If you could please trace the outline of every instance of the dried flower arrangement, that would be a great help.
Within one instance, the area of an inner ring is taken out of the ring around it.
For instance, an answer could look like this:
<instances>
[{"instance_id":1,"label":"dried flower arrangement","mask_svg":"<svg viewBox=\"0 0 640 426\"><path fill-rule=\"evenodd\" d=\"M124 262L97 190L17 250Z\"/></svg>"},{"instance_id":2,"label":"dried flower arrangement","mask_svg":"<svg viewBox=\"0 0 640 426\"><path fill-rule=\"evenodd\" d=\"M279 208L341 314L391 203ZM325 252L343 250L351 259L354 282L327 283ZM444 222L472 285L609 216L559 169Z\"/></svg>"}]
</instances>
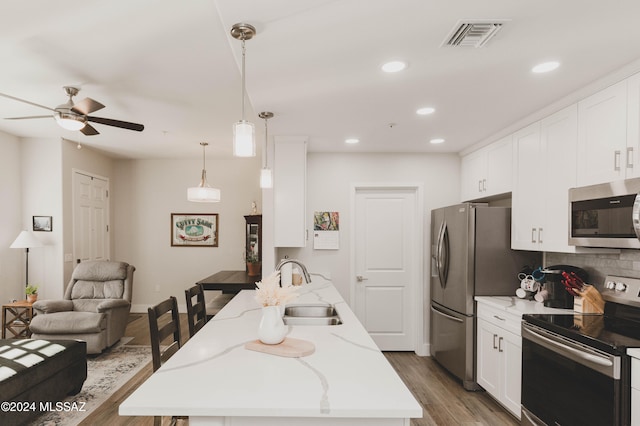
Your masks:
<instances>
[{"instance_id":1,"label":"dried flower arrangement","mask_svg":"<svg viewBox=\"0 0 640 426\"><path fill-rule=\"evenodd\" d=\"M275 271L264 279L256 283L257 288L255 298L262 306L271 306L284 305L297 297L296 287L291 286L287 287L280 287L280 271Z\"/></svg>"}]
</instances>

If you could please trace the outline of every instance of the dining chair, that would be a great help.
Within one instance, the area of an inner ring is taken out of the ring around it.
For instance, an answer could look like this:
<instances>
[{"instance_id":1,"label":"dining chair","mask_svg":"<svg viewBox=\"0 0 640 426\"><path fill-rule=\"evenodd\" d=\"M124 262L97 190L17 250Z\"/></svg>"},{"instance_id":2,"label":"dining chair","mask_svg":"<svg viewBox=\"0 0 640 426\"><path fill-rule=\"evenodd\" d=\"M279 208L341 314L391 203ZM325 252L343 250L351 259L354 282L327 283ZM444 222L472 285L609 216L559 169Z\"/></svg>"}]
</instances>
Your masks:
<instances>
[{"instance_id":1,"label":"dining chair","mask_svg":"<svg viewBox=\"0 0 640 426\"><path fill-rule=\"evenodd\" d=\"M157 371L165 361L169 359L181 346L180 322L179 317L177 301L176 296L171 297L148 309L148 314L151 342L153 372ZM162 417L154 416L154 426L160 426L162 423ZM171 342L168 346L160 345L171 336ZM177 417L173 416L171 420L171 425L176 424Z\"/></svg>"},{"instance_id":2,"label":"dining chair","mask_svg":"<svg viewBox=\"0 0 640 426\"><path fill-rule=\"evenodd\" d=\"M206 323L208 318L207 317L206 307L204 294L204 290L201 284L197 284L185 290L188 324L190 337L194 336L196 332L200 330Z\"/></svg>"}]
</instances>

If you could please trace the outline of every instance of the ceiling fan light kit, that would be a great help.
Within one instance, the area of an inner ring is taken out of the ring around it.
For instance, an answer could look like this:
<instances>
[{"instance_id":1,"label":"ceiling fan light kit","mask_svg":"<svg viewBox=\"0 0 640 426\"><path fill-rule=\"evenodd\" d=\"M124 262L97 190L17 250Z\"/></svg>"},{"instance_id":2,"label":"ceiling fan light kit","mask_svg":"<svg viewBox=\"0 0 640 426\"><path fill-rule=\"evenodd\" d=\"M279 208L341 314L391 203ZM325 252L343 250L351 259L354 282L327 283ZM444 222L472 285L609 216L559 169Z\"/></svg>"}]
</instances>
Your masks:
<instances>
[{"instance_id":1,"label":"ceiling fan light kit","mask_svg":"<svg viewBox=\"0 0 640 426\"><path fill-rule=\"evenodd\" d=\"M241 40L242 44L242 59L241 82L241 94L242 116L241 120L234 124L233 131L234 129L233 152L234 156L243 157L252 157L256 155L255 129L253 124L245 120L245 58L246 54L245 45L245 41L253 38L256 34L256 29L251 25L244 23L238 23L233 25L230 34L236 39Z\"/></svg>"},{"instance_id":2,"label":"ceiling fan light kit","mask_svg":"<svg viewBox=\"0 0 640 426\"><path fill-rule=\"evenodd\" d=\"M201 142L200 144L203 148L203 166L200 183L195 187L189 187L187 191L187 197L188 201L197 202L207 202L211 203L220 201L221 197L221 192L219 189L211 187L207 181L206 174L206 164L205 149L208 144L207 142Z\"/></svg>"}]
</instances>

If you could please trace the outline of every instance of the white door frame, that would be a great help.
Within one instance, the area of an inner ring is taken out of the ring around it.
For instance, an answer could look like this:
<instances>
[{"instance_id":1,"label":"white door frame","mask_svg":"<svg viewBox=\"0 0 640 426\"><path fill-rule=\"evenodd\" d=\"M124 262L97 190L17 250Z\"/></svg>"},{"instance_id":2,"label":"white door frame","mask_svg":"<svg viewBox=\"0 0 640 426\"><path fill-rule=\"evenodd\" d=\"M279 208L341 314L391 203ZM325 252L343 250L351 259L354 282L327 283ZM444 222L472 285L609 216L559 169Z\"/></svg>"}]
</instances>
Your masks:
<instances>
[{"instance_id":1,"label":"white door frame","mask_svg":"<svg viewBox=\"0 0 640 426\"><path fill-rule=\"evenodd\" d=\"M357 192L361 190L412 190L416 196L416 206L415 217L416 231L413 243L414 249L414 262L416 282L413 288L412 298L413 302L414 340L414 352L422 357L429 354L422 351L425 347L424 337L424 268L424 212L423 185L419 183L352 183L350 190L350 258L349 265L350 275L349 279L350 293L350 307L354 310L354 305L357 281L355 260L356 250L355 243L356 235L355 217Z\"/></svg>"}]
</instances>

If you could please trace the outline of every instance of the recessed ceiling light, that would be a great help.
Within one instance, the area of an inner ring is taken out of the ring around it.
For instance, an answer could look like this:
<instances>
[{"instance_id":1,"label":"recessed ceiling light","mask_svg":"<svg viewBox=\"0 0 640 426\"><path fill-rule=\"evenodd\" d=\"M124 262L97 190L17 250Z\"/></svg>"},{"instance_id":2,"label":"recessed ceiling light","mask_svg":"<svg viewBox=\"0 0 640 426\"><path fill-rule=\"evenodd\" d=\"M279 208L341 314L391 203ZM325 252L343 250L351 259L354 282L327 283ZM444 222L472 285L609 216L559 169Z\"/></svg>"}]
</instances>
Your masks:
<instances>
[{"instance_id":1,"label":"recessed ceiling light","mask_svg":"<svg viewBox=\"0 0 640 426\"><path fill-rule=\"evenodd\" d=\"M345 140L345 143L350 144L355 144L359 143L359 139L355 138L349 138Z\"/></svg>"},{"instance_id":2,"label":"recessed ceiling light","mask_svg":"<svg viewBox=\"0 0 640 426\"><path fill-rule=\"evenodd\" d=\"M559 62L555 61L548 61L550 62L545 62L537 65L532 68L532 72L537 73L544 73L552 71L559 67Z\"/></svg>"},{"instance_id":3,"label":"recessed ceiling light","mask_svg":"<svg viewBox=\"0 0 640 426\"><path fill-rule=\"evenodd\" d=\"M432 144L440 144L445 142L445 139L441 138L434 138L430 140L431 145Z\"/></svg>"},{"instance_id":4,"label":"recessed ceiling light","mask_svg":"<svg viewBox=\"0 0 640 426\"><path fill-rule=\"evenodd\" d=\"M435 112L435 108L431 107L424 107L419 109L415 112L419 115L427 115L431 114Z\"/></svg>"},{"instance_id":5,"label":"recessed ceiling light","mask_svg":"<svg viewBox=\"0 0 640 426\"><path fill-rule=\"evenodd\" d=\"M393 73L398 72L404 70L407 66L408 65L404 62L400 61L391 61L382 65L382 67L381 67L383 71L389 73Z\"/></svg>"}]
</instances>

